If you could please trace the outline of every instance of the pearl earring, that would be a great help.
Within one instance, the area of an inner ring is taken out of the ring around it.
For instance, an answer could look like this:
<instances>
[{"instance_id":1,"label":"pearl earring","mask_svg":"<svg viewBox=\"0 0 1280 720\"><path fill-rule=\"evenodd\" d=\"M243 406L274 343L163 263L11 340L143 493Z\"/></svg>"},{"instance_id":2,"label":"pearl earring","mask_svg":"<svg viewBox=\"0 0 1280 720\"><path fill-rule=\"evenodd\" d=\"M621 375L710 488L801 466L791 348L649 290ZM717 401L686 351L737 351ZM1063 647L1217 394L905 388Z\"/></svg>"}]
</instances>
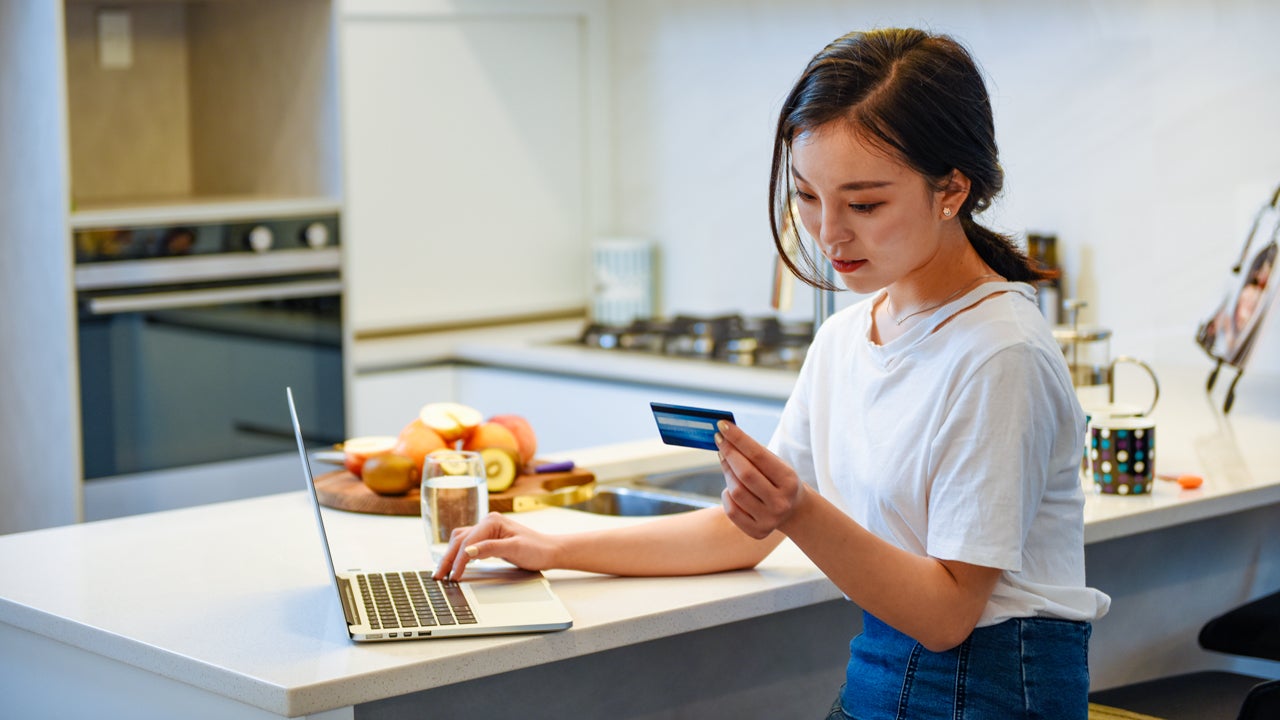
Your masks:
<instances>
[{"instance_id":1,"label":"pearl earring","mask_svg":"<svg viewBox=\"0 0 1280 720\"><path fill-rule=\"evenodd\" d=\"M946 217L950 217L952 214L952 210L949 208L944 208L943 211L943 215Z\"/></svg>"}]
</instances>

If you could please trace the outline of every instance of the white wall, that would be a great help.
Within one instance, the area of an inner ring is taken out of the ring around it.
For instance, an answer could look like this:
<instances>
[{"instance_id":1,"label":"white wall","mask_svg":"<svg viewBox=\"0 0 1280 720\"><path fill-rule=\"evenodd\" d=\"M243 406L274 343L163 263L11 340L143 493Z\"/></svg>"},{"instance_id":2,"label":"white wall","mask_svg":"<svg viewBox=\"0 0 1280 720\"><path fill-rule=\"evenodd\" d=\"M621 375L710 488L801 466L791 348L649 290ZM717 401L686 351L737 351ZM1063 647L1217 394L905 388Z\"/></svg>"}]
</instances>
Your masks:
<instances>
[{"instance_id":1,"label":"white wall","mask_svg":"<svg viewBox=\"0 0 1280 720\"><path fill-rule=\"evenodd\" d=\"M1259 0L1131 0L1031 3L1003 0L971 2L768 0L613 1L615 151L618 233L654 237L662 247L661 311L767 313L773 251L765 218L771 136L780 102L807 60L828 41L851 29L910 24L952 34L969 46L988 75L1006 178L1005 192L985 220L1005 232L1047 231L1059 234L1069 291L1091 302L1082 319L1113 328L1112 350L1166 363L1210 366L1193 339L1197 325L1218 303L1254 212L1280 180L1280 148L1274 130L1280 107L1280 46L1272 37L1280 22L1280 5ZM1270 316L1250 363L1250 372L1280 373L1280 319ZM808 296L798 292L793 315L809 314Z\"/></svg>"}]
</instances>

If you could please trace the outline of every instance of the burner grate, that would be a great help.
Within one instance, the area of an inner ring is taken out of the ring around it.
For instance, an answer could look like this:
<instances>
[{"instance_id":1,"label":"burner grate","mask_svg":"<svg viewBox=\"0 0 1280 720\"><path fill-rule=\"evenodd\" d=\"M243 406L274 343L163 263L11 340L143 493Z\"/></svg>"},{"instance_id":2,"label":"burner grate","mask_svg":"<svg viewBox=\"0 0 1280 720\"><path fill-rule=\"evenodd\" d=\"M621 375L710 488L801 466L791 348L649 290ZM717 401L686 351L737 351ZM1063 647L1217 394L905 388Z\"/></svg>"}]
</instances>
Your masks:
<instances>
[{"instance_id":1,"label":"burner grate","mask_svg":"<svg viewBox=\"0 0 1280 720\"><path fill-rule=\"evenodd\" d=\"M798 369L813 335L812 322L785 321L773 316L749 317L734 314L711 317L680 315L667 319L644 319L634 321L627 325L587 324L578 341L586 346L610 350L632 351L675 357L700 359L752 367Z\"/></svg>"}]
</instances>

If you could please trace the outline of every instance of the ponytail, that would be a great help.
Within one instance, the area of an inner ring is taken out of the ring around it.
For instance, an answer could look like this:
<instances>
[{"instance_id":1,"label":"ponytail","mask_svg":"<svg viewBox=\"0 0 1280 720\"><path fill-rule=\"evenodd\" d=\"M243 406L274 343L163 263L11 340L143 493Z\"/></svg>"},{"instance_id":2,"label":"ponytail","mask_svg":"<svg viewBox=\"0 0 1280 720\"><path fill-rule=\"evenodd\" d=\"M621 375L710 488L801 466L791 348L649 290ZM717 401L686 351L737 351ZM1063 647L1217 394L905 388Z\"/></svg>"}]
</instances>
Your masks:
<instances>
[{"instance_id":1,"label":"ponytail","mask_svg":"<svg viewBox=\"0 0 1280 720\"><path fill-rule=\"evenodd\" d=\"M1060 271L1052 269L1043 269L1008 237L976 223L968 213L962 213L959 218L967 239L985 263L997 273L1009 280L1034 283L1037 281L1054 279L1060 275Z\"/></svg>"}]
</instances>

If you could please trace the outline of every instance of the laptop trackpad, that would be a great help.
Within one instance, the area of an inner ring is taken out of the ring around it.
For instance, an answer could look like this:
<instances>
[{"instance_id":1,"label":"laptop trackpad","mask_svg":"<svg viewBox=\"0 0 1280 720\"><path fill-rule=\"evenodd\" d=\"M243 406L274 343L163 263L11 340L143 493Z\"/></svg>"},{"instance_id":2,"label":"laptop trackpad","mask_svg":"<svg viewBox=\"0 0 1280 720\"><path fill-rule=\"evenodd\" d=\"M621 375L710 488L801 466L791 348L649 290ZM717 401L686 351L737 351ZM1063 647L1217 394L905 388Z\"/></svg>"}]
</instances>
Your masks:
<instances>
[{"instance_id":1,"label":"laptop trackpad","mask_svg":"<svg viewBox=\"0 0 1280 720\"><path fill-rule=\"evenodd\" d=\"M552 600L553 598L545 583L540 580L531 580L523 582L490 584L480 582L472 584L472 589L478 601L485 604L535 602Z\"/></svg>"}]
</instances>

